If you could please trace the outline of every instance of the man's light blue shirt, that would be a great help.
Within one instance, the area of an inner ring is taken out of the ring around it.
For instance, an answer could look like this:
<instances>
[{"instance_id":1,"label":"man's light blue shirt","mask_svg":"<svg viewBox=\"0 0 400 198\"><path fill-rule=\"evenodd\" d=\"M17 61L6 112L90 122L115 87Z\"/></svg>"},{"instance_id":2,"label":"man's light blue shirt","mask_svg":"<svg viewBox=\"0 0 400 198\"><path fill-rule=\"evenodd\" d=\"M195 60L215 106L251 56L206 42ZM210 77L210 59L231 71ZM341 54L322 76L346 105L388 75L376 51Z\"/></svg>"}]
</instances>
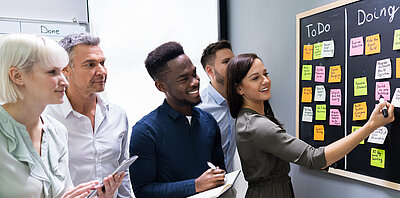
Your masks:
<instances>
[{"instance_id":1,"label":"man's light blue shirt","mask_svg":"<svg viewBox=\"0 0 400 198\"><path fill-rule=\"evenodd\" d=\"M197 107L211 114L216 120L220 128L221 134L221 142L222 148L224 155L226 168L227 172L233 172L233 160L236 148L235 131L235 119L233 119L230 113L228 105L226 100L210 83L205 89L200 92L200 94L202 101Z\"/></svg>"}]
</instances>

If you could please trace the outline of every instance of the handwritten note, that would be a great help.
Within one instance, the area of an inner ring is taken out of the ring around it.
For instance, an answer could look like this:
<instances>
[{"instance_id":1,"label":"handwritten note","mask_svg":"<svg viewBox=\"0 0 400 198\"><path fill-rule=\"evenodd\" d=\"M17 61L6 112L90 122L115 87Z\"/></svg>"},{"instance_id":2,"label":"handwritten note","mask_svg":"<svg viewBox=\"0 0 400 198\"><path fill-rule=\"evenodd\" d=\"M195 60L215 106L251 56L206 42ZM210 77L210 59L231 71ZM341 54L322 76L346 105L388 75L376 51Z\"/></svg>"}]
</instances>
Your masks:
<instances>
[{"instance_id":1,"label":"handwritten note","mask_svg":"<svg viewBox=\"0 0 400 198\"><path fill-rule=\"evenodd\" d=\"M331 66L330 69L329 74L328 83L337 83L341 82L341 66L339 65L335 66Z\"/></svg>"},{"instance_id":2,"label":"handwritten note","mask_svg":"<svg viewBox=\"0 0 400 198\"><path fill-rule=\"evenodd\" d=\"M302 72L302 80L311 80L312 76L312 65L303 65Z\"/></svg>"},{"instance_id":3,"label":"handwritten note","mask_svg":"<svg viewBox=\"0 0 400 198\"><path fill-rule=\"evenodd\" d=\"M313 54L313 45L304 45L303 52L303 60L312 60Z\"/></svg>"},{"instance_id":4,"label":"handwritten note","mask_svg":"<svg viewBox=\"0 0 400 198\"><path fill-rule=\"evenodd\" d=\"M314 140L319 141L324 141L324 126L322 125L314 125Z\"/></svg>"},{"instance_id":5,"label":"handwritten note","mask_svg":"<svg viewBox=\"0 0 400 198\"><path fill-rule=\"evenodd\" d=\"M367 79L366 77L363 77L359 78L355 78L354 81L354 96L360 96L367 95Z\"/></svg>"},{"instance_id":6,"label":"handwritten note","mask_svg":"<svg viewBox=\"0 0 400 198\"><path fill-rule=\"evenodd\" d=\"M373 35L366 37L365 54L368 55L373 54L380 53L380 34L377 34Z\"/></svg>"},{"instance_id":7,"label":"handwritten note","mask_svg":"<svg viewBox=\"0 0 400 198\"><path fill-rule=\"evenodd\" d=\"M398 29L394 31L393 47L393 50L399 50L400 48L400 29Z\"/></svg>"},{"instance_id":8,"label":"handwritten note","mask_svg":"<svg viewBox=\"0 0 400 198\"><path fill-rule=\"evenodd\" d=\"M315 69L315 82L325 82L325 66L316 66Z\"/></svg>"},{"instance_id":9,"label":"handwritten note","mask_svg":"<svg viewBox=\"0 0 400 198\"><path fill-rule=\"evenodd\" d=\"M396 78L400 78L400 58L396 58Z\"/></svg>"},{"instance_id":10,"label":"handwritten note","mask_svg":"<svg viewBox=\"0 0 400 198\"><path fill-rule=\"evenodd\" d=\"M330 114L329 125L341 126L341 115L339 109L330 109Z\"/></svg>"},{"instance_id":11,"label":"handwritten note","mask_svg":"<svg viewBox=\"0 0 400 198\"><path fill-rule=\"evenodd\" d=\"M373 166L381 168L384 168L385 166L385 150L375 148L371 148L371 156L370 165Z\"/></svg>"},{"instance_id":12,"label":"handwritten note","mask_svg":"<svg viewBox=\"0 0 400 198\"><path fill-rule=\"evenodd\" d=\"M302 102L305 103L311 103L312 101L312 87L303 87L302 96Z\"/></svg>"},{"instance_id":13,"label":"handwritten note","mask_svg":"<svg viewBox=\"0 0 400 198\"><path fill-rule=\"evenodd\" d=\"M316 105L316 116L315 120L326 120L326 105L324 104L319 104L321 105Z\"/></svg>"},{"instance_id":14,"label":"handwritten note","mask_svg":"<svg viewBox=\"0 0 400 198\"><path fill-rule=\"evenodd\" d=\"M388 59L379 60L376 62L376 66L375 79L383 79L390 78L392 77L391 66L391 62L390 58L386 58Z\"/></svg>"},{"instance_id":15,"label":"handwritten note","mask_svg":"<svg viewBox=\"0 0 400 198\"><path fill-rule=\"evenodd\" d=\"M330 105L333 106L341 106L341 89L331 89L330 92Z\"/></svg>"},{"instance_id":16,"label":"handwritten note","mask_svg":"<svg viewBox=\"0 0 400 198\"><path fill-rule=\"evenodd\" d=\"M313 112L312 107L310 107L304 106L303 110L302 121L305 122L312 122L313 114Z\"/></svg>"},{"instance_id":17,"label":"handwritten note","mask_svg":"<svg viewBox=\"0 0 400 198\"><path fill-rule=\"evenodd\" d=\"M361 36L362 37L351 38L350 43L350 56L363 55L364 51L364 46L363 37Z\"/></svg>"},{"instance_id":18,"label":"handwritten note","mask_svg":"<svg viewBox=\"0 0 400 198\"><path fill-rule=\"evenodd\" d=\"M321 56L324 57L334 57L334 41L332 40L328 40L330 41L323 41L322 48Z\"/></svg>"},{"instance_id":19,"label":"handwritten note","mask_svg":"<svg viewBox=\"0 0 400 198\"><path fill-rule=\"evenodd\" d=\"M370 134L368 139L367 142L378 144L383 144L385 140L388 133L388 129L386 127L382 126L375 130L374 132Z\"/></svg>"},{"instance_id":20,"label":"handwritten note","mask_svg":"<svg viewBox=\"0 0 400 198\"><path fill-rule=\"evenodd\" d=\"M391 103L392 104L396 107L400 107L400 88L396 88L396 89L394 93L392 98Z\"/></svg>"},{"instance_id":21,"label":"handwritten note","mask_svg":"<svg viewBox=\"0 0 400 198\"><path fill-rule=\"evenodd\" d=\"M366 102L362 102L360 103L354 103L353 108L353 121L362 120L366 120L367 118L367 107Z\"/></svg>"},{"instance_id":22,"label":"handwritten note","mask_svg":"<svg viewBox=\"0 0 400 198\"><path fill-rule=\"evenodd\" d=\"M390 100L390 85L389 81L384 81L386 82L376 82L376 89L375 100L379 100L380 96L381 94L385 100L388 101Z\"/></svg>"},{"instance_id":23,"label":"handwritten note","mask_svg":"<svg viewBox=\"0 0 400 198\"><path fill-rule=\"evenodd\" d=\"M324 43L320 42L319 43L315 43L314 46L313 53L314 51L313 56L314 54L313 59L316 60L314 59L319 59L323 58L321 54L322 52L322 44Z\"/></svg>"},{"instance_id":24,"label":"handwritten note","mask_svg":"<svg viewBox=\"0 0 400 198\"><path fill-rule=\"evenodd\" d=\"M362 127L360 126L352 126L351 133L352 131L352 133L356 131L360 128ZM363 140L358 144L364 144L364 140Z\"/></svg>"},{"instance_id":25,"label":"handwritten note","mask_svg":"<svg viewBox=\"0 0 400 198\"><path fill-rule=\"evenodd\" d=\"M314 101L325 101L326 99L326 94L325 87L322 85L316 85L315 88L315 94Z\"/></svg>"}]
</instances>

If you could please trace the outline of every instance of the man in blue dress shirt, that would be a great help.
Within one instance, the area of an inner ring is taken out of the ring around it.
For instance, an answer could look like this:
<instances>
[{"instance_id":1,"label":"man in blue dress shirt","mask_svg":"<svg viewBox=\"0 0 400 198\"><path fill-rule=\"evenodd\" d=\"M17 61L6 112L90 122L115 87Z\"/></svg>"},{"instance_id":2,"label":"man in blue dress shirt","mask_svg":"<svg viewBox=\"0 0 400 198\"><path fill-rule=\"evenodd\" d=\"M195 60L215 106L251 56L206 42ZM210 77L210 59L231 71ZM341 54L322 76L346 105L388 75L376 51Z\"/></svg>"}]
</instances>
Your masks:
<instances>
[{"instance_id":1,"label":"man in blue dress shirt","mask_svg":"<svg viewBox=\"0 0 400 198\"><path fill-rule=\"evenodd\" d=\"M230 114L229 108L227 103L226 76L228 63L234 56L231 48L231 44L227 40L222 40L209 45L204 49L201 60L203 67L210 79L210 83L200 94L202 102L197 107L211 114L216 120L219 126L221 133L221 142L223 151L225 158L225 163L227 172L233 171L233 167L234 155L236 150L235 131L235 121Z\"/></svg>"},{"instance_id":2,"label":"man in blue dress shirt","mask_svg":"<svg viewBox=\"0 0 400 198\"><path fill-rule=\"evenodd\" d=\"M224 158L221 146L220 132L217 122L210 114L195 107L201 100L199 94L199 78L196 72L196 68L185 54L181 45L175 42L168 42L158 47L149 54L145 61L146 69L154 81L158 90L164 92L166 97L163 104L136 123L132 130L130 145L130 155L139 155L138 159L130 168L130 174L135 196L139 198L147 198L158 197L173 198L186 197L222 185L224 181L225 171ZM207 164L208 161L220 168L210 169Z\"/></svg>"}]
</instances>

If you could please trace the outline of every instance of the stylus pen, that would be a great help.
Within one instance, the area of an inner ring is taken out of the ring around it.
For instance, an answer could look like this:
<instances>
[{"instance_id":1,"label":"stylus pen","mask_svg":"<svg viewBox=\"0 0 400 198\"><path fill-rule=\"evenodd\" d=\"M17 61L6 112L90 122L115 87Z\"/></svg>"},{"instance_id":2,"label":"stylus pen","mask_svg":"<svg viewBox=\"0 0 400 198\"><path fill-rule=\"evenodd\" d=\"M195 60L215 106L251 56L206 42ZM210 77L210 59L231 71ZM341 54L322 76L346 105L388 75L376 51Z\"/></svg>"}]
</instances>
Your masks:
<instances>
[{"instance_id":1,"label":"stylus pen","mask_svg":"<svg viewBox=\"0 0 400 198\"><path fill-rule=\"evenodd\" d=\"M211 163L212 162L207 162L207 165L213 170L217 169L216 166Z\"/></svg>"}]
</instances>

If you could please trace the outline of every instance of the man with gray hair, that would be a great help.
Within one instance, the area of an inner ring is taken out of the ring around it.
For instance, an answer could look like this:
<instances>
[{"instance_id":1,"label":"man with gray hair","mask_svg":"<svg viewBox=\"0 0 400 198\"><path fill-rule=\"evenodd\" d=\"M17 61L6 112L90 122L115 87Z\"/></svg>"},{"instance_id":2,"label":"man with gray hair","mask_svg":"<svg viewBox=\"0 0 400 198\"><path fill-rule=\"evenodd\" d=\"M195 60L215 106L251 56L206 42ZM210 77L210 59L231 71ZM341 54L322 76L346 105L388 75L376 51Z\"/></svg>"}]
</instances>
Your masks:
<instances>
[{"instance_id":1,"label":"man with gray hair","mask_svg":"<svg viewBox=\"0 0 400 198\"><path fill-rule=\"evenodd\" d=\"M125 111L117 105L106 102L98 93L104 91L107 77L107 70L105 66L105 57L99 45L100 41L98 37L94 37L88 34L82 33L80 34L73 34L66 37L59 42L62 47L68 52L69 58L69 63L62 71L69 82L63 104L53 105L47 107L46 112L64 124L68 131L68 143L70 163L69 166L71 177L74 185L96 179L101 181L115 170L123 160L128 158L127 142L128 128L128 121ZM129 174L127 169L121 185L118 189L118 197L132 197L132 191ZM110 184L104 186L110 189Z\"/></svg>"}]
</instances>

